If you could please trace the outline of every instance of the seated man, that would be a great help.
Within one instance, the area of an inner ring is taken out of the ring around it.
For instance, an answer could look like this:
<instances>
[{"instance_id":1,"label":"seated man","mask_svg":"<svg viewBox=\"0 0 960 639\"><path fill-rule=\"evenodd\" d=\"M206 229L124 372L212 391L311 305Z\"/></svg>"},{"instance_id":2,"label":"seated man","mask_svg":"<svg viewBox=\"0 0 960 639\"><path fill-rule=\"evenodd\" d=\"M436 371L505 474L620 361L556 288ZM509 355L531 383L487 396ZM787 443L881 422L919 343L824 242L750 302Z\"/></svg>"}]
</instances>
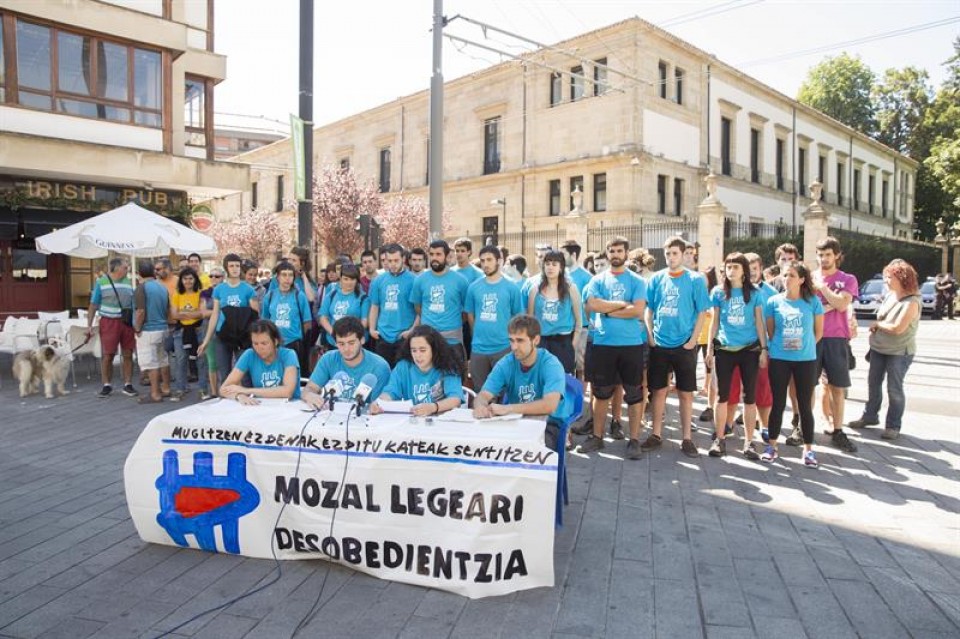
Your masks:
<instances>
[{"instance_id":1,"label":"seated man","mask_svg":"<svg viewBox=\"0 0 960 639\"><path fill-rule=\"evenodd\" d=\"M513 317L508 324L508 330L511 353L500 359L494 367L476 398L474 412L475 418L485 418L513 413L529 416L547 416L545 436L546 446L557 451L559 427L572 412L573 400L563 396L566 382L563 366L556 357L547 351L538 347L540 340L540 325L537 319L527 314L520 314ZM495 403L505 392L504 403Z\"/></svg>"},{"instance_id":2,"label":"seated man","mask_svg":"<svg viewBox=\"0 0 960 639\"><path fill-rule=\"evenodd\" d=\"M302 399L313 408L320 409L324 408L323 387L340 372L346 374L338 377L343 378L343 387L336 398L349 401L353 400L361 380L367 374L373 374L377 381L369 396L370 400L377 398L382 392L389 380L391 372L390 367L384 358L363 348L365 329L359 317L349 315L340 318L332 326L336 349L325 353L317 363L303 392Z\"/></svg>"},{"instance_id":3,"label":"seated man","mask_svg":"<svg viewBox=\"0 0 960 639\"><path fill-rule=\"evenodd\" d=\"M251 337L252 347L244 351L238 359L235 366L220 387L220 396L229 399L234 399L244 405L254 405L259 403L258 397L265 398L296 399L300 397L299 374L299 365L296 353L292 350L281 346L281 334L276 325L270 320L256 320L250 324L249 331ZM248 376L253 386L245 386L242 381Z\"/></svg>"}]
</instances>

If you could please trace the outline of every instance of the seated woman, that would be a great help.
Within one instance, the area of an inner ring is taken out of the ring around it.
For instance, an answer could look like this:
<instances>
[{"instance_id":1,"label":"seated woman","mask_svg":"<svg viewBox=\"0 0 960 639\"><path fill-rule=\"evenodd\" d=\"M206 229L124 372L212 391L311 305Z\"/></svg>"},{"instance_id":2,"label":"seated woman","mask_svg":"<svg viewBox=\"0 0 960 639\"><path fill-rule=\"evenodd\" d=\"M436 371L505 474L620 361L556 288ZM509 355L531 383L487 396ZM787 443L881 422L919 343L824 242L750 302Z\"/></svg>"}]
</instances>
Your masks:
<instances>
[{"instance_id":1,"label":"seated woman","mask_svg":"<svg viewBox=\"0 0 960 639\"><path fill-rule=\"evenodd\" d=\"M251 337L252 347L244 351L220 388L220 396L227 399L234 399L245 405L259 405L259 398L300 399L300 375L297 354L292 350L281 346L281 335L276 325L271 320L256 320L248 327ZM242 384L247 374L253 386L249 387Z\"/></svg>"},{"instance_id":2,"label":"seated woman","mask_svg":"<svg viewBox=\"0 0 960 639\"><path fill-rule=\"evenodd\" d=\"M433 326L419 325L413 329L398 351L398 360L382 393L369 409L372 414L383 413L379 401L410 400L414 405L410 412L416 416L426 416L440 413L459 407L463 399L458 359L450 345Z\"/></svg>"}]
</instances>

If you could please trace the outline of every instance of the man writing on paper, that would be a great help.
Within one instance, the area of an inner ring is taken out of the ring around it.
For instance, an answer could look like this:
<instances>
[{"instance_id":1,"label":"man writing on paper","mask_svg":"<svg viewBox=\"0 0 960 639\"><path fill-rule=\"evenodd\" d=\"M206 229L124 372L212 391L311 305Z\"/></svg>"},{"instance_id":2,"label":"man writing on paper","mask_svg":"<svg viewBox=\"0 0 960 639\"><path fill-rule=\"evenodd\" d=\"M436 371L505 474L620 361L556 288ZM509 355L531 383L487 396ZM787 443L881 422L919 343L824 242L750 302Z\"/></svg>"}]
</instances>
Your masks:
<instances>
[{"instance_id":1,"label":"man writing on paper","mask_svg":"<svg viewBox=\"0 0 960 639\"><path fill-rule=\"evenodd\" d=\"M564 391L566 381L562 364L554 355L538 347L540 340L540 325L535 317L525 314L518 314L511 319L508 326L511 353L499 359L477 396L474 408L474 417L480 419L511 414L548 417L545 435L546 446L557 451L559 426L572 412L572 398L564 398Z\"/></svg>"}]
</instances>

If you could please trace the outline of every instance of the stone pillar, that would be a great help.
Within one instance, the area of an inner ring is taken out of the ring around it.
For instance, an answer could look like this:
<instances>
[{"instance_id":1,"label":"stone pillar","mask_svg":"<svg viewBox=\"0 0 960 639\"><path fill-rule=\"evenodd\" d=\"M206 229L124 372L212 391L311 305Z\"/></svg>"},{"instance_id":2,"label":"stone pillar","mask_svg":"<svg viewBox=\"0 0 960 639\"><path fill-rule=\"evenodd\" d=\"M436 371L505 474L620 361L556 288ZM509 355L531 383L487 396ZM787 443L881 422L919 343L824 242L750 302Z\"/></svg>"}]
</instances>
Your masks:
<instances>
[{"instance_id":1,"label":"stone pillar","mask_svg":"<svg viewBox=\"0 0 960 639\"><path fill-rule=\"evenodd\" d=\"M726 213L726 208L718 199L716 193L716 177L712 172L703 179L706 186L707 196L697 207L698 222L699 262L700 271L704 271L711 266L722 267L724 256L724 224Z\"/></svg>"},{"instance_id":2,"label":"stone pillar","mask_svg":"<svg viewBox=\"0 0 960 639\"><path fill-rule=\"evenodd\" d=\"M803 253L802 257L804 265L811 271L815 270L819 267L816 257L816 245L828 236L829 214L821 205L822 185L818 180L810 185L811 203L803 214L804 226L804 244L802 248Z\"/></svg>"},{"instance_id":3,"label":"stone pillar","mask_svg":"<svg viewBox=\"0 0 960 639\"><path fill-rule=\"evenodd\" d=\"M951 242L953 257L953 267L952 272L955 279L960 280L960 238L954 238Z\"/></svg>"},{"instance_id":4,"label":"stone pillar","mask_svg":"<svg viewBox=\"0 0 960 639\"><path fill-rule=\"evenodd\" d=\"M573 205L571 212L565 217L566 239L575 239L581 246L584 254L586 254L588 225L588 220L582 205L583 203L583 195L578 185L576 189L571 193L571 197Z\"/></svg>"},{"instance_id":5,"label":"stone pillar","mask_svg":"<svg viewBox=\"0 0 960 639\"><path fill-rule=\"evenodd\" d=\"M949 239L946 234L946 224L942 217L934 224L938 234L934 237L934 242L941 252L941 267L937 273L946 273L948 269Z\"/></svg>"}]
</instances>

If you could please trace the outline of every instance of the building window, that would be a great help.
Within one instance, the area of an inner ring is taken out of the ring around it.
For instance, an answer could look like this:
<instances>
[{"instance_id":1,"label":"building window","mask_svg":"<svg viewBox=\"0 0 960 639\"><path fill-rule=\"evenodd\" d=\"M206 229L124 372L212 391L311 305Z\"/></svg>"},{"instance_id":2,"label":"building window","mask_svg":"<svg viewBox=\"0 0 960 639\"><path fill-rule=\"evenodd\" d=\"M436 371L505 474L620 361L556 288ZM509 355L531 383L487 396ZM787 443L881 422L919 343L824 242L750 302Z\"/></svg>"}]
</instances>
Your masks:
<instances>
[{"instance_id":1,"label":"building window","mask_svg":"<svg viewBox=\"0 0 960 639\"><path fill-rule=\"evenodd\" d=\"M584 97L585 89L585 84L584 71L582 66L576 66L571 69L570 88L570 100L575 101Z\"/></svg>"},{"instance_id":2,"label":"building window","mask_svg":"<svg viewBox=\"0 0 960 639\"><path fill-rule=\"evenodd\" d=\"M276 195L276 211L282 211L284 207L284 175L277 176Z\"/></svg>"},{"instance_id":3,"label":"building window","mask_svg":"<svg viewBox=\"0 0 960 639\"><path fill-rule=\"evenodd\" d=\"M499 116L488 119L484 122L484 155L483 174L499 173L500 169L500 154L499 131L501 118Z\"/></svg>"},{"instance_id":4,"label":"building window","mask_svg":"<svg viewBox=\"0 0 960 639\"><path fill-rule=\"evenodd\" d=\"M425 180L424 184L429 187L430 181L430 160L431 156L430 149L430 140L428 137L426 140L425 156L426 160L425 167Z\"/></svg>"},{"instance_id":5,"label":"building window","mask_svg":"<svg viewBox=\"0 0 960 639\"><path fill-rule=\"evenodd\" d=\"M606 173L601 173L593 175L593 211L607 211L607 178Z\"/></svg>"},{"instance_id":6,"label":"building window","mask_svg":"<svg viewBox=\"0 0 960 639\"><path fill-rule=\"evenodd\" d=\"M575 209L573 194L578 188L582 196L584 188L584 181L583 176L575 176L570 178L569 182L570 192L569 208L571 211Z\"/></svg>"},{"instance_id":7,"label":"building window","mask_svg":"<svg viewBox=\"0 0 960 639\"><path fill-rule=\"evenodd\" d=\"M798 151L798 172L797 172L799 184L799 195L806 195L806 156L806 149L800 148Z\"/></svg>"},{"instance_id":8,"label":"building window","mask_svg":"<svg viewBox=\"0 0 960 639\"><path fill-rule=\"evenodd\" d=\"M667 98L667 84L668 80L667 73L668 68L666 62L660 61L658 64L658 78L659 76L658 93L659 97L665 99Z\"/></svg>"},{"instance_id":9,"label":"building window","mask_svg":"<svg viewBox=\"0 0 960 639\"><path fill-rule=\"evenodd\" d=\"M818 163L818 180L822 186L822 195L824 199L827 191L826 175L827 175L827 156L819 156Z\"/></svg>"},{"instance_id":10,"label":"building window","mask_svg":"<svg viewBox=\"0 0 960 639\"><path fill-rule=\"evenodd\" d=\"M682 215L683 207L683 202L684 180L677 178L675 178L673 182L673 189L674 187L673 195L674 215L678 217Z\"/></svg>"},{"instance_id":11,"label":"building window","mask_svg":"<svg viewBox=\"0 0 960 639\"><path fill-rule=\"evenodd\" d=\"M842 162L838 162L836 168L837 177L836 181L837 203L838 206L843 206L844 179L843 181L844 173L844 166Z\"/></svg>"},{"instance_id":12,"label":"building window","mask_svg":"<svg viewBox=\"0 0 960 639\"><path fill-rule=\"evenodd\" d=\"M881 210L883 217L887 217L888 207L888 188L889 184L888 180L883 180L881 184Z\"/></svg>"},{"instance_id":13,"label":"building window","mask_svg":"<svg viewBox=\"0 0 960 639\"><path fill-rule=\"evenodd\" d=\"M853 174L853 192L852 196L853 198L852 204L854 209L860 211L861 195L861 171L858 169L854 169Z\"/></svg>"},{"instance_id":14,"label":"building window","mask_svg":"<svg viewBox=\"0 0 960 639\"><path fill-rule=\"evenodd\" d=\"M77 116L159 128L162 124L163 90L161 52L110 41L97 36L75 34L64 30L35 24L17 19L15 32L16 64L16 86L9 85L4 88L16 89L17 103L21 106Z\"/></svg>"},{"instance_id":15,"label":"building window","mask_svg":"<svg viewBox=\"0 0 960 639\"><path fill-rule=\"evenodd\" d=\"M776 186L777 190L783 191L785 184L784 176L785 160L785 151L786 143L784 139L777 138L775 147L776 155L775 161L776 181Z\"/></svg>"},{"instance_id":16,"label":"building window","mask_svg":"<svg viewBox=\"0 0 960 639\"><path fill-rule=\"evenodd\" d=\"M339 167L341 171L346 171L350 169L350 161L349 157L344 157L339 160Z\"/></svg>"},{"instance_id":17,"label":"building window","mask_svg":"<svg viewBox=\"0 0 960 639\"><path fill-rule=\"evenodd\" d=\"M658 200L657 211L660 214L666 214L666 198L667 176L663 175L657 175L657 196Z\"/></svg>"},{"instance_id":18,"label":"building window","mask_svg":"<svg viewBox=\"0 0 960 639\"><path fill-rule=\"evenodd\" d=\"M562 75L558 72L553 72L550 77L550 106L554 106L561 103L562 99Z\"/></svg>"},{"instance_id":19,"label":"building window","mask_svg":"<svg viewBox=\"0 0 960 639\"><path fill-rule=\"evenodd\" d=\"M876 178L873 174L868 177L868 211L871 215L875 214L875 188Z\"/></svg>"},{"instance_id":20,"label":"building window","mask_svg":"<svg viewBox=\"0 0 960 639\"><path fill-rule=\"evenodd\" d=\"M684 71L678 68L674 72L675 94L675 102L679 105L683 105L683 93Z\"/></svg>"},{"instance_id":21,"label":"building window","mask_svg":"<svg viewBox=\"0 0 960 639\"><path fill-rule=\"evenodd\" d=\"M205 110L206 106L206 82L199 78L192 78L188 76L185 81L184 123L186 134L186 145L206 148Z\"/></svg>"},{"instance_id":22,"label":"building window","mask_svg":"<svg viewBox=\"0 0 960 639\"><path fill-rule=\"evenodd\" d=\"M593 69L594 73L594 84L593 88L594 96L604 95L608 90L608 79L607 58L602 58L595 61L595 65Z\"/></svg>"},{"instance_id":23,"label":"building window","mask_svg":"<svg viewBox=\"0 0 960 639\"><path fill-rule=\"evenodd\" d=\"M380 148L379 157L379 189L381 193L389 192L391 188L391 151L390 147Z\"/></svg>"},{"instance_id":24,"label":"building window","mask_svg":"<svg viewBox=\"0 0 960 639\"><path fill-rule=\"evenodd\" d=\"M258 182L253 182L251 186L251 209L257 209L258 205Z\"/></svg>"},{"instance_id":25,"label":"building window","mask_svg":"<svg viewBox=\"0 0 960 639\"><path fill-rule=\"evenodd\" d=\"M759 129L751 128L750 137L750 158L751 182L760 183L760 139L761 133Z\"/></svg>"},{"instance_id":26,"label":"building window","mask_svg":"<svg viewBox=\"0 0 960 639\"><path fill-rule=\"evenodd\" d=\"M732 130L732 122L729 118L721 117L721 139L720 143L721 147L720 151L721 155L721 173L728 176L732 175L731 156Z\"/></svg>"},{"instance_id":27,"label":"building window","mask_svg":"<svg viewBox=\"0 0 960 639\"><path fill-rule=\"evenodd\" d=\"M549 180L549 216L558 216L560 213L560 180Z\"/></svg>"}]
</instances>

